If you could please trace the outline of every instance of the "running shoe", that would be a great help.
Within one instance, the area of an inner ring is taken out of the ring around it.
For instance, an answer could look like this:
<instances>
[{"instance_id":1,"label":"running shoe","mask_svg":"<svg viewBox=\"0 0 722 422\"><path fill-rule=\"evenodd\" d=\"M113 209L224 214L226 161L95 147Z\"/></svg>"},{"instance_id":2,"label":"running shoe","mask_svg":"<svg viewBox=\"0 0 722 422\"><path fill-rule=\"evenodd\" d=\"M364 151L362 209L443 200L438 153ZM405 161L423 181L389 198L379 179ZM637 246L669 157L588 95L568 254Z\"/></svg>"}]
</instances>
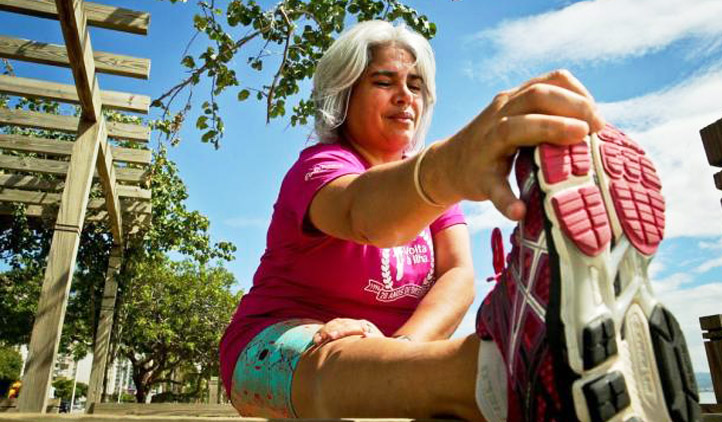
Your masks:
<instances>
[{"instance_id":1,"label":"running shoe","mask_svg":"<svg viewBox=\"0 0 722 422\"><path fill-rule=\"evenodd\" d=\"M527 205L527 214L512 233L512 251L504 260L501 233L495 230L492 237L497 284L484 301L477 315L477 334L483 339L493 339L503 355L508 377L508 422L606 422L694 422L701 418L696 381L682 331L672 314L654 297L648 275L649 265L663 237L665 204L655 167L640 146L618 129L608 125L601 132L589 136L583 143L565 147L546 145L520 151L516 159L515 170L521 198Z\"/></svg>"}]
</instances>

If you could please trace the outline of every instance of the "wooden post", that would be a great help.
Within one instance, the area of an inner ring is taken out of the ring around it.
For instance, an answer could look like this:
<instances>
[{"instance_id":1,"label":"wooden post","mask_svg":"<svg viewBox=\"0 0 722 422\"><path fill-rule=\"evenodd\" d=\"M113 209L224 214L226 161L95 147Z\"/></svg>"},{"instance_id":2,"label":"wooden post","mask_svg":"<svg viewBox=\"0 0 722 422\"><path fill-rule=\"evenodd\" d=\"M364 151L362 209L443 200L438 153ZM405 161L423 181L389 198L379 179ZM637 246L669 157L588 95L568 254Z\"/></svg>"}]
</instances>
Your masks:
<instances>
[{"instance_id":1,"label":"wooden post","mask_svg":"<svg viewBox=\"0 0 722 422\"><path fill-rule=\"evenodd\" d=\"M722 118L714 123L707 126L700 130L700 134L708 161L711 166L722 167ZM714 176L715 185L717 189L722 190L722 172L718 172Z\"/></svg>"},{"instance_id":2,"label":"wooden post","mask_svg":"<svg viewBox=\"0 0 722 422\"><path fill-rule=\"evenodd\" d=\"M83 118L90 121L102 121L102 102L100 90L97 79L95 62L89 34L87 30L87 19L84 11L83 0L55 0L56 7L66 45L67 55L70 61ZM99 159L96 161L106 201L114 243L123 245L123 236L122 217L116 187L116 180L111 150L105 138L99 141Z\"/></svg>"},{"instance_id":3,"label":"wooden post","mask_svg":"<svg viewBox=\"0 0 722 422\"><path fill-rule=\"evenodd\" d=\"M707 157L709 165L717 167L722 167L722 118L714 123L711 124L700 130L700 134Z\"/></svg>"},{"instance_id":4,"label":"wooden post","mask_svg":"<svg viewBox=\"0 0 722 422\"><path fill-rule=\"evenodd\" d=\"M722 404L722 315L709 315L711 316L700 317L700 324L703 331L703 337L706 341L704 343L710 369L711 376L715 393L716 401L718 404Z\"/></svg>"},{"instance_id":5,"label":"wooden post","mask_svg":"<svg viewBox=\"0 0 722 422\"><path fill-rule=\"evenodd\" d=\"M72 277L74 272L78 248L99 147L101 139L105 140L107 136L104 119L93 123L82 120L78 129L78 137L74 145L50 250L42 289L32 333L23 385L23 390L19 397L18 408L21 412L34 412L41 413L45 411L52 376L52 372L57 355Z\"/></svg>"},{"instance_id":6,"label":"wooden post","mask_svg":"<svg viewBox=\"0 0 722 422\"><path fill-rule=\"evenodd\" d=\"M212 376L209 381L209 399L208 404L219 404L219 378L216 376Z\"/></svg>"},{"instance_id":7,"label":"wooden post","mask_svg":"<svg viewBox=\"0 0 722 422\"><path fill-rule=\"evenodd\" d=\"M99 322L95 339L93 355L93 360L88 391L86 409L89 410L91 403L101 402L100 401L104 384L111 334L113 326L118 283L117 284L116 275L120 269L122 256L122 249L118 246L114 246L111 250L104 289Z\"/></svg>"}]
</instances>

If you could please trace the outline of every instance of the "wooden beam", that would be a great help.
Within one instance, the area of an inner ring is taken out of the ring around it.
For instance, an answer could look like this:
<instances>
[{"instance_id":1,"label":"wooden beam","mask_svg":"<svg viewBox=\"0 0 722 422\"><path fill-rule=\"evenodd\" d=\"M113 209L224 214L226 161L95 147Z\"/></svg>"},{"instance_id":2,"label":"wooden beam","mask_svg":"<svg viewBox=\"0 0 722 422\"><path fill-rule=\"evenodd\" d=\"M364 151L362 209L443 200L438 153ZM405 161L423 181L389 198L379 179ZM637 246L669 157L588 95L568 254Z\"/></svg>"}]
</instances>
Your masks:
<instances>
[{"instance_id":1,"label":"wooden beam","mask_svg":"<svg viewBox=\"0 0 722 422\"><path fill-rule=\"evenodd\" d=\"M22 110L8 109L0 108L0 125L4 124L9 125L32 128L51 130L70 133L75 133L79 120L77 117ZM150 135L149 127L131 124L111 122L107 122L108 137L124 140L140 142L148 142Z\"/></svg>"},{"instance_id":2,"label":"wooden beam","mask_svg":"<svg viewBox=\"0 0 722 422\"><path fill-rule=\"evenodd\" d=\"M145 229L150 226L152 217L150 213L143 213L139 214L128 214L124 220L124 227L130 236ZM54 220L57 216L57 207L51 206L25 205L25 215L31 218L35 218L43 220ZM101 210L97 212L93 212L89 212L86 217L86 222L106 222L108 218L107 212ZM4 203L0 203L0 215L10 215L14 213L14 208L12 204Z\"/></svg>"},{"instance_id":3,"label":"wooden beam","mask_svg":"<svg viewBox=\"0 0 722 422\"><path fill-rule=\"evenodd\" d=\"M147 35L148 28L150 21L150 13L114 7L93 3L85 3L84 8L88 21L89 25L102 28L115 30L143 35ZM53 0L0 0L0 10L38 17L53 19L57 19L58 16L56 6Z\"/></svg>"},{"instance_id":4,"label":"wooden beam","mask_svg":"<svg viewBox=\"0 0 722 422\"><path fill-rule=\"evenodd\" d=\"M117 185L118 195L122 198L150 201L151 199L151 190L141 188L137 186Z\"/></svg>"},{"instance_id":5,"label":"wooden beam","mask_svg":"<svg viewBox=\"0 0 722 422\"><path fill-rule=\"evenodd\" d=\"M719 415L721 420L722 418L722 404L714 403L700 403L700 407L702 412L703 421L706 422L704 418L704 414L715 413Z\"/></svg>"},{"instance_id":6,"label":"wooden beam","mask_svg":"<svg viewBox=\"0 0 722 422\"><path fill-rule=\"evenodd\" d=\"M0 188L5 188L23 190L29 190L54 193L61 192L64 187L64 181L60 180L44 180L37 177L17 174L0 174ZM132 199L150 201L152 191L135 186L121 185L117 185L118 193L119 197L126 199Z\"/></svg>"},{"instance_id":7,"label":"wooden beam","mask_svg":"<svg viewBox=\"0 0 722 422\"><path fill-rule=\"evenodd\" d=\"M711 166L722 167L722 118L714 123L707 126L699 131L702 139L708 162Z\"/></svg>"},{"instance_id":8,"label":"wooden beam","mask_svg":"<svg viewBox=\"0 0 722 422\"><path fill-rule=\"evenodd\" d=\"M116 176L116 170L113 164L113 157L107 139L100 141L99 152L99 156L97 162L97 171L99 175L109 214L111 230L115 240L114 244L120 245L124 245L123 220L117 189ZM104 120L103 116L99 117Z\"/></svg>"},{"instance_id":9,"label":"wooden beam","mask_svg":"<svg viewBox=\"0 0 722 422\"><path fill-rule=\"evenodd\" d=\"M18 411L41 413L45 411L54 365L56 360L72 277L74 272L81 231L83 226L99 147L99 140L107 137L102 124L81 121L78 131L78 138L75 144L58 213L40 298L31 336L25 374L23 380L23 390L18 402Z\"/></svg>"},{"instance_id":10,"label":"wooden beam","mask_svg":"<svg viewBox=\"0 0 722 422\"><path fill-rule=\"evenodd\" d=\"M58 422L62 421L95 422L279 422L285 419L279 419L252 417L240 417L237 413L233 416L206 417L189 415L179 416L153 415L137 416L102 414L67 414L55 415L45 414L41 415L35 414L0 413L0 422ZM346 418L301 419L305 422L454 422L449 419L419 419L389 418L369 419L348 417ZM706 419L709 415L704 415L700 422L720 422L721 419ZM659 422L657 421L644 421L648 422Z\"/></svg>"},{"instance_id":11,"label":"wooden beam","mask_svg":"<svg viewBox=\"0 0 722 422\"><path fill-rule=\"evenodd\" d=\"M209 403L207 404L195 403L114 403L106 402L89 404L88 413L95 415L122 415L134 417L163 416L182 416L191 415L202 418L215 417L238 417L238 412L231 404Z\"/></svg>"},{"instance_id":12,"label":"wooden beam","mask_svg":"<svg viewBox=\"0 0 722 422\"><path fill-rule=\"evenodd\" d=\"M82 112L82 117L90 121L97 121L102 127L102 131L105 132L105 119L101 112L102 104L99 85L97 80L92 47L82 0L55 0L58 16L60 22ZM122 247L124 243L123 217L116 187L116 174L111 150L107 140L107 136L99 137L98 157L96 165L102 186L110 222L110 227L114 240L114 244Z\"/></svg>"},{"instance_id":13,"label":"wooden beam","mask_svg":"<svg viewBox=\"0 0 722 422\"><path fill-rule=\"evenodd\" d=\"M70 162L55 160L34 158L30 157L22 157L0 154L0 169L25 172L58 175L63 176L67 174ZM119 168L116 171L117 180L123 182L139 184L144 183L147 178L147 169ZM97 173L93 176L99 177Z\"/></svg>"},{"instance_id":14,"label":"wooden beam","mask_svg":"<svg viewBox=\"0 0 722 422\"><path fill-rule=\"evenodd\" d=\"M75 87L71 85L62 84L33 79L23 78L6 75L0 75L0 93L2 93L30 98L40 98L75 104L80 102ZM100 91L100 95L103 107L110 109L146 114L148 113L150 102L150 97L146 96L113 91Z\"/></svg>"},{"instance_id":15,"label":"wooden beam","mask_svg":"<svg viewBox=\"0 0 722 422\"><path fill-rule=\"evenodd\" d=\"M722 314L719 314L702 317L700 317L700 326L703 331L704 344L708 360L716 401L718 403L722 403Z\"/></svg>"},{"instance_id":16,"label":"wooden beam","mask_svg":"<svg viewBox=\"0 0 722 422\"><path fill-rule=\"evenodd\" d=\"M69 68L70 62L65 46L9 37L0 36L0 57ZM150 72L150 60L146 59L95 51L93 54L96 71L100 73L130 77L147 80Z\"/></svg>"},{"instance_id":17,"label":"wooden beam","mask_svg":"<svg viewBox=\"0 0 722 422\"><path fill-rule=\"evenodd\" d=\"M92 367L87 395L86 408L92 403L100 402L102 396L103 382L106 368L114 316L118 284L116 278L122 263L122 249L117 246L113 246L111 250L103 293L103 297L101 305L99 321L94 343Z\"/></svg>"},{"instance_id":18,"label":"wooden beam","mask_svg":"<svg viewBox=\"0 0 722 422\"><path fill-rule=\"evenodd\" d=\"M57 209L51 207L47 207L36 205L26 205L26 210L25 215L29 217L48 219L56 217L57 213ZM15 208L12 204L0 203L0 214L5 215L13 214Z\"/></svg>"},{"instance_id":19,"label":"wooden beam","mask_svg":"<svg viewBox=\"0 0 722 422\"><path fill-rule=\"evenodd\" d=\"M0 149L16 151L37 153L52 156L70 156L73 146L72 142L18 135L12 135L0 134ZM147 165L151 163L152 157L152 151L145 149L140 149L111 146L114 161L127 163Z\"/></svg>"},{"instance_id":20,"label":"wooden beam","mask_svg":"<svg viewBox=\"0 0 722 422\"><path fill-rule=\"evenodd\" d=\"M129 236L145 229L150 226L152 217L151 213L135 213L131 214L127 214L123 221ZM107 212L102 210L94 213L88 217L88 221L97 222L105 222L108 220L108 216Z\"/></svg>"},{"instance_id":21,"label":"wooden beam","mask_svg":"<svg viewBox=\"0 0 722 422\"><path fill-rule=\"evenodd\" d=\"M0 174L0 188L5 188L25 190L30 190L48 192L61 192L64 186L64 181L56 180L45 180L35 177L16 174Z\"/></svg>"},{"instance_id":22,"label":"wooden beam","mask_svg":"<svg viewBox=\"0 0 722 422\"><path fill-rule=\"evenodd\" d=\"M82 5L84 0L55 0L58 16L65 42L65 47L72 72L74 77L76 89L82 112L82 117L89 121L98 122L102 120L101 110L102 106L100 95L100 90L96 76L95 64L91 42L87 26L87 21Z\"/></svg>"},{"instance_id":23,"label":"wooden beam","mask_svg":"<svg viewBox=\"0 0 722 422\"><path fill-rule=\"evenodd\" d=\"M46 192L29 191L6 188L0 190L0 202L13 203L21 203L29 205L50 206L56 206L60 204L62 194ZM122 212L126 213L147 214L151 213L151 204L147 201L129 201L123 200L121 203ZM106 209L105 199L101 198L93 198L88 200L87 207L88 210L102 210Z\"/></svg>"}]
</instances>

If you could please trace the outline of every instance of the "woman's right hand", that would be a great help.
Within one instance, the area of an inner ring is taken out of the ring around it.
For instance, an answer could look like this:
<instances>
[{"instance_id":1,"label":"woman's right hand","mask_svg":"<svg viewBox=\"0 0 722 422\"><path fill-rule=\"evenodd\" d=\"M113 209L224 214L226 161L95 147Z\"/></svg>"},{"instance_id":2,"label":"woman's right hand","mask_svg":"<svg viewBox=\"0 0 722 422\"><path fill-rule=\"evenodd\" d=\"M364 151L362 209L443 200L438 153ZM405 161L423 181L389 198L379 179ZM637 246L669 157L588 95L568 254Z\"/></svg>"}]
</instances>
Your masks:
<instances>
[{"instance_id":1,"label":"woman's right hand","mask_svg":"<svg viewBox=\"0 0 722 422\"><path fill-rule=\"evenodd\" d=\"M337 318L328 322L317 331L313 338L313 344L319 345L348 336L356 335L360 335L364 337L385 337L383 333L372 323L366 320L362 320L345 318Z\"/></svg>"},{"instance_id":2,"label":"woman's right hand","mask_svg":"<svg viewBox=\"0 0 722 422\"><path fill-rule=\"evenodd\" d=\"M441 203L451 203L463 199L479 201L490 200L499 211L512 220L520 220L525 214L525 204L512 193L508 178L515 154L520 147L533 146L543 143L570 145L581 142L586 135L601 130L604 126L604 120L597 111L594 100L588 91L568 70L558 70L530 80L516 88L499 93L489 106L457 134L440 144L438 150L439 166L425 165L423 171L428 172L422 181L422 185L431 184L430 195ZM428 154L436 155L433 148Z\"/></svg>"}]
</instances>

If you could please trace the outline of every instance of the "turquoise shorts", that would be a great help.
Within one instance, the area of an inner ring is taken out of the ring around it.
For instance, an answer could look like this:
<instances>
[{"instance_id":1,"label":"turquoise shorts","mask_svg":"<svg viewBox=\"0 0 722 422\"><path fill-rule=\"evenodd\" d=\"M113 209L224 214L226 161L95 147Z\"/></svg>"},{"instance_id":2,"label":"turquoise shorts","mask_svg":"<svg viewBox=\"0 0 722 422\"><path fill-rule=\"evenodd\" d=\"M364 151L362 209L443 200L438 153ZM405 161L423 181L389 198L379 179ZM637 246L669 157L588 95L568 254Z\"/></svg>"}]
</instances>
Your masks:
<instances>
[{"instance_id":1,"label":"turquoise shorts","mask_svg":"<svg viewBox=\"0 0 722 422\"><path fill-rule=\"evenodd\" d=\"M313 335L324 325L317 320L305 319L293 319L274 324L266 328L252 339L240 354L233 373L231 393L231 402L240 415L251 417L280 418L297 418L291 399L291 392L293 375L301 355L312 345Z\"/></svg>"}]
</instances>

